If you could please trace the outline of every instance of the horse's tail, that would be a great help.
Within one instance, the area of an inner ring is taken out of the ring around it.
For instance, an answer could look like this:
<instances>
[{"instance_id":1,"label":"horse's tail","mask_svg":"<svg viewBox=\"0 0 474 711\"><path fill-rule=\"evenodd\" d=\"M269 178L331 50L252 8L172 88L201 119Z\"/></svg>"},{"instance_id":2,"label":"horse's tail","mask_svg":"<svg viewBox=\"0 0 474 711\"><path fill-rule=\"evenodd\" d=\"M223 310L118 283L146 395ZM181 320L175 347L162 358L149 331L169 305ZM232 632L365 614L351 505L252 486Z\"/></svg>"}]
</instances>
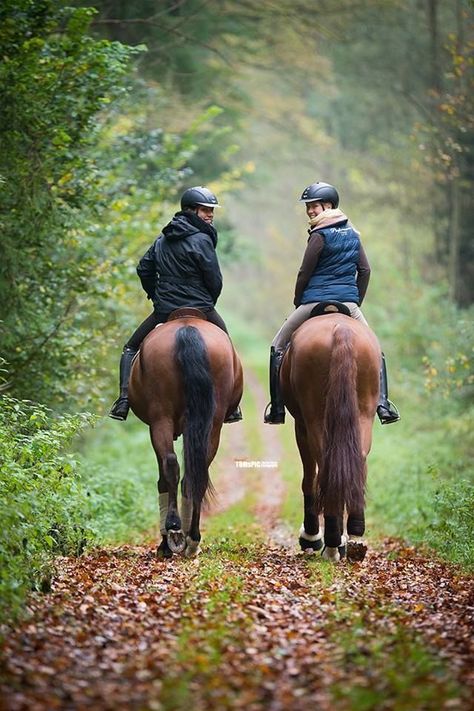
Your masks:
<instances>
[{"instance_id":1,"label":"horse's tail","mask_svg":"<svg viewBox=\"0 0 474 711\"><path fill-rule=\"evenodd\" d=\"M199 505L206 493L211 487L208 470L208 458L209 442L215 406L214 390L213 381L210 374L210 367L206 345L198 329L192 326L183 326L176 332L175 353L182 374L185 403L185 421L183 435L183 447L186 495Z\"/></svg>"},{"instance_id":2,"label":"horse's tail","mask_svg":"<svg viewBox=\"0 0 474 711\"><path fill-rule=\"evenodd\" d=\"M365 491L365 466L362 450L358 414L358 403L356 386L357 364L353 348L353 333L349 328L339 325L334 332L327 387L323 434L322 460L318 475L317 492L319 510L328 515L341 515L345 505L350 512L362 511L364 507Z\"/></svg>"}]
</instances>

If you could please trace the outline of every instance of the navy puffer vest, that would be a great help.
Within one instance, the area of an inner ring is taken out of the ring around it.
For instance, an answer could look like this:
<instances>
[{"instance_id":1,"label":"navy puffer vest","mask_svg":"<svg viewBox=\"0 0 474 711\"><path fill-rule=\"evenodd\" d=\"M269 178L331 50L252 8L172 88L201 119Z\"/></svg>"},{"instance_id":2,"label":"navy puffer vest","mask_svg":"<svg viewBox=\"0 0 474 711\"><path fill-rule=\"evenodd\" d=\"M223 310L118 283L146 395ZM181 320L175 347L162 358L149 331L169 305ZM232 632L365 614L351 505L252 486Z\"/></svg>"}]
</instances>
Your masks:
<instances>
[{"instance_id":1,"label":"navy puffer vest","mask_svg":"<svg viewBox=\"0 0 474 711\"><path fill-rule=\"evenodd\" d=\"M358 234L347 220L336 225L315 230L324 237L324 246L317 265L302 295L301 303L304 304L326 300L337 300L343 302L352 302L359 305L359 294L356 282L357 265L359 258L360 242Z\"/></svg>"}]
</instances>

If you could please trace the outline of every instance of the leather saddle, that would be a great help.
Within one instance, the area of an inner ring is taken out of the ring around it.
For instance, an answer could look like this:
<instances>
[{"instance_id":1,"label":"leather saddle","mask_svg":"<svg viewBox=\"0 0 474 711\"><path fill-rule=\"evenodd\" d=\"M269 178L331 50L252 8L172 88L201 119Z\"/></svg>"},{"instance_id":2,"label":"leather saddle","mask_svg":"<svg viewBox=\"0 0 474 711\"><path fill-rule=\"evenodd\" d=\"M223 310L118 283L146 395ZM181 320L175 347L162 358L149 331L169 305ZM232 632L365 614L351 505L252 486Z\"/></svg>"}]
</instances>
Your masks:
<instances>
[{"instance_id":1,"label":"leather saddle","mask_svg":"<svg viewBox=\"0 0 474 711\"><path fill-rule=\"evenodd\" d=\"M349 309L344 303L333 300L329 301L322 301L317 304L312 310L310 314L310 318L317 316L330 314L335 313L340 313L347 316L352 317Z\"/></svg>"},{"instance_id":2,"label":"leather saddle","mask_svg":"<svg viewBox=\"0 0 474 711\"><path fill-rule=\"evenodd\" d=\"M174 310L168 315L167 321L171 321L176 319L193 317L207 321L207 317L205 313L198 308L190 307L183 307Z\"/></svg>"}]
</instances>

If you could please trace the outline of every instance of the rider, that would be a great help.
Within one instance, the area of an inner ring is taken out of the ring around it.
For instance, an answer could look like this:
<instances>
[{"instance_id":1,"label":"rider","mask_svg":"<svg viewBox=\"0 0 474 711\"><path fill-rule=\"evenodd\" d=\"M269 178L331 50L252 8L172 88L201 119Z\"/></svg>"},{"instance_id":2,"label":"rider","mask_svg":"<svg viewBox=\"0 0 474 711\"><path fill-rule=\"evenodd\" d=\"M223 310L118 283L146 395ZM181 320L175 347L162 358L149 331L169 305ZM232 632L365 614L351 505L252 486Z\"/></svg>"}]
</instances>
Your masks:
<instances>
[{"instance_id":1,"label":"rider","mask_svg":"<svg viewBox=\"0 0 474 711\"><path fill-rule=\"evenodd\" d=\"M339 209L339 195L334 186L323 182L316 182L304 189L300 201L306 204L306 212L310 220L309 238L296 281L294 301L295 309L285 321L273 340L270 355L270 390L271 402L265 411L264 422L271 424L283 424L285 419L285 409L279 385L279 367L292 334L310 315L313 309L319 301L334 300L342 302L349 308L352 317L368 325L359 307L365 297L370 277L370 267L358 233L351 224L345 214ZM382 353L380 380L380 396L377 412L382 425L398 421L400 417L396 408L388 399L388 388L384 354Z\"/></svg>"},{"instance_id":2,"label":"rider","mask_svg":"<svg viewBox=\"0 0 474 711\"><path fill-rule=\"evenodd\" d=\"M197 186L185 190L181 198L181 210L177 212L139 262L137 272L148 298L153 302L154 310L139 326L124 346L120 362L120 395L113 405L109 415L113 419L126 420L129 411L128 384L133 358L138 351L143 340L157 325L166 321L172 311L184 307L194 307L204 312L208 320L227 333L226 324L214 308L222 288L222 277L216 252L218 236L213 224L214 208L219 206L216 196L206 187ZM239 407L226 418L225 422L235 422L243 419Z\"/></svg>"}]
</instances>

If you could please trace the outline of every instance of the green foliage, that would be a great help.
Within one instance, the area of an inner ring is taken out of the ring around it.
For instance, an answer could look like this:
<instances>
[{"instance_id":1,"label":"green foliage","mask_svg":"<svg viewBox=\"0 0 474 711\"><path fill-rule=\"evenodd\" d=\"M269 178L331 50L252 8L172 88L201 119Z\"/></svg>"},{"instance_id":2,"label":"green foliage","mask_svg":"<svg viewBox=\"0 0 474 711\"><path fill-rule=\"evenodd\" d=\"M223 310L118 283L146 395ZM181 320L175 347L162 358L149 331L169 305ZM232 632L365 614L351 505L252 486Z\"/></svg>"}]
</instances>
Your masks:
<instances>
[{"instance_id":1,"label":"green foliage","mask_svg":"<svg viewBox=\"0 0 474 711\"><path fill-rule=\"evenodd\" d=\"M52 558L59 554L79 554L90 538L91 533L86 523L88 507L87 495L81 486L76 457L68 449L72 439L92 421L92 416L86 414L55 417L47 408L4 396L0 403L0 460L1 464L0 485L0 597L2 605L1 617L18 609L28 589L48 589Z\"/></svg>"},{"instance_id":2,"label":"green foliage","mask_svg":"<svg viewBox=\"0 0 474 711\"><path fill-rule=\"evenodd\" d=\"M2 235L2 258L0 268L0 314L2 321L2 343L16 393L51 401L74 367L74 354L87 338L81 327L80 297L90 289L90 277L97 264L97 252L84 234L84 217L95 208L96 167L88 153L100 124L99 115L107 104L123 93L123 78L134 50L115 42L92 40L86 33L95 10L88 8L58 8L52 0L3 2L0 17L0 84L2 95L0 126L2 137L0 172L4 179L0 192L0 215Z\"/></svg>"},{"instance_id":3,"label":"green foliage","mask_svg":"<svg viewBox=\"0 0 474 711\"><path fill-rule=\"evenodd\" d=\"M454 398L473 402L474 395L474 320L464 317L464 314L456 313L457 319L452 322L436 334L436 340L432 341L423 362L425 370L425 386L428 391L436 393L440 397L451 404Z\"/></svg>"},{"instance_id":4,"label":"green foliage","mask_svg":"<svg viewBox=\"0 0 474 711\"><path fill-rule=\"evenodd\" d=\"M185 130L167 133L155 120L162 101L160 92L137 81L128 100L124 91L130 58L139 51L112 41L92 39L86 32L95 13L92 8L58 9L52 0L38 3L7 3L2 10L4 23L0 29L0 49L5 60L0 71L0 86L5 88L0 123L4 142L0 170L5 179L0 194L0 215L3 238L3 253L0 268L0 311L2 342L9 378L7 385L15 395L62 406L74 401L82 407L96 407L107 379L108 354L126 339L125 327L135 328L137 319L129 314L130 286L141 295L134 269L138 258L157 236L167 200L174 198L190 172L189 161L220 110L214 106L190 120Z\"/></svg>"},{"instance_id":5,"label":"green foliage","mask_svg":"<svg viewBox=\"0 0 474 711\"><path fill-rule=\"evenodd\" d=\"M428 532L427 543L445 557L456 562L463 564L468 569L474 570L474 544L472 540L472 533L474 529L474 478L469 481L464 479L447 483L440 483L434 498L434 518L428 525Z\"/></svg>"}]
</instances>

